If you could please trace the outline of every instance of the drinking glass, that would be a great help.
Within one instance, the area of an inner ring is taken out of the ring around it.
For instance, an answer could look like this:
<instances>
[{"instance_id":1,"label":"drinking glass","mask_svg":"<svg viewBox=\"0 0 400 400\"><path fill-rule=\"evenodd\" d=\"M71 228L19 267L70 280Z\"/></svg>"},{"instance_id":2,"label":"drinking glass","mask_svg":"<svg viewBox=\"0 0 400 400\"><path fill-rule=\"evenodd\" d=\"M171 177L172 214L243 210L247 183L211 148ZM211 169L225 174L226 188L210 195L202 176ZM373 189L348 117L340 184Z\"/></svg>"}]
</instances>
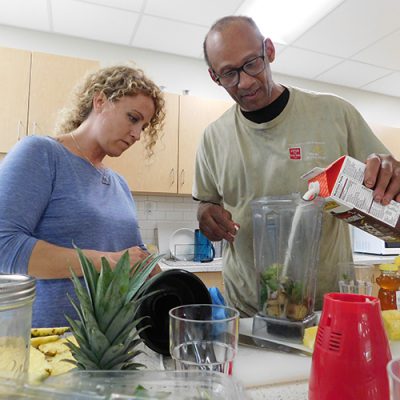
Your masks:
<instances>
[{"instance_id":1,"label":"drinking glass","mask_svg":"<svg viewBox=\"0 0 400 400\"><path fill-rule=\"evenodd\" d=\"M232 374L233 362L237 352L238 340L239 312L232 308L220 305L200 304L194 304L192 305L185 305L174 308L169 311L170 319L170 352L175 364L175 368L179 370L190 370L188 369L215 371L230 375Z\"/></svg>"},{"instance_id":2,"label":"drinking glass","mask_svg":"<svg viewBox=\"0 0 400 400\"><path fill-rule=\"evenodd\" d=\"M373 265L360 263L348 262L343 262L338 264L338 268L339 278L338 280L339 290L342 293L351 293L368 295L372 295L373 285Z\"/></svg>"},{"instance_id":3,"label":"drinking glass","mask_svg":"<svg viewBox=\"0 0 400 400\"><path fill-rule=\"evenodd\" d=\"M400 400L400 359L393 359L388 363L387 368L388 375L390 388L391 398L391 400Z\"/></svg>"}]
</instances>

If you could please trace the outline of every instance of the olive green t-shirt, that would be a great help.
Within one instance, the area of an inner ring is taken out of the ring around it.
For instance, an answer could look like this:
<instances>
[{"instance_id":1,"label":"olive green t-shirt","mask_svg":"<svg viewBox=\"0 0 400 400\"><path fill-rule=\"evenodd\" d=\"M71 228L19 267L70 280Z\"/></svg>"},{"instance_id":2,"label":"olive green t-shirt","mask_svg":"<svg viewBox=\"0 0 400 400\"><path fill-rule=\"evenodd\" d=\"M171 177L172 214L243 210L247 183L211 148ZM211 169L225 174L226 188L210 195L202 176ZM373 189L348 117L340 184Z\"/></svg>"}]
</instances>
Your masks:
<instances>
[{"instance_id":1,"label":"olive green t-shirt","mask_svg":"<svg viewBox=\"0 0 400 400\"><path fill-rule=\"evenodd\" d=\"M193 192L193 198L221 204L232 213L233 220L241 225L233 243L225 246L223 254L223 271L225 287L225 296L228 303L239 310L243 316L250 316L259 310L257 294L257 274L254 264L252 214L251 202L258 197L283 195L296 192L305 193L308 184L300 176L315 167L325 167L343 155L349 155L363 162L372 152L389 153L382 143L377 139L360 114L353 106L343 99L334 95L317 93L288 87L290 94L288 103L282 112L270 122L256 124L245 118L236 104L206 128L197 151ZM323 293L337 290L337 276L336 267L338 262L351 260L352 256L348 225L324 212L317 281L316 309L321 308Z\"/></svg>"}]
</instances>

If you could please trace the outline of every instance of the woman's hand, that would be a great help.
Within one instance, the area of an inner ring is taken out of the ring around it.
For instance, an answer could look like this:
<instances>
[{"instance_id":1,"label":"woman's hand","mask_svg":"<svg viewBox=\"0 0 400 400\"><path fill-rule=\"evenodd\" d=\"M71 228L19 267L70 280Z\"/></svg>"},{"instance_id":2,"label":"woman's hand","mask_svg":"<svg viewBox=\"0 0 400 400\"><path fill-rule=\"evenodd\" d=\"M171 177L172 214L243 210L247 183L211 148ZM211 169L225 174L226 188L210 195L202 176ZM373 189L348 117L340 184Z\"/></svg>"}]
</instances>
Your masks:
<instances>
[{"instance_id":1,"label":"woman's hand","mask_svg":"<svg viewBox=\"0 0 400 400\"><path fill-rule=\"evenodd\" d=\"M135 246L128 249L127 250L129 254L131 262L131 266L138 262L142 261L147 258L150 254L150 253L144 250L137 246ZM157 263L148 277L151 277L161 272L161 269Z\"/></svg>"}]
</instances>

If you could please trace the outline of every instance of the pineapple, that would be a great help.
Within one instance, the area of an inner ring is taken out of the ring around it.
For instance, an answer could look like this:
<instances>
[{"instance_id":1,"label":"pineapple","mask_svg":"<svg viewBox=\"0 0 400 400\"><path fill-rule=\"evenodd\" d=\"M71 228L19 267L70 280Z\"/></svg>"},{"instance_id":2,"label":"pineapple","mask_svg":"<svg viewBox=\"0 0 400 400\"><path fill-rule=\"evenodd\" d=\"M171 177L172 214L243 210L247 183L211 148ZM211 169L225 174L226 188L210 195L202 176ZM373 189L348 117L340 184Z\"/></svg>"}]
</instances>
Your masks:
<instances>
[{"instance_id":1,"label":"pineapple","mask_svg":"<svg viewBox=\"0 0 400 400\"><path fill-rule=\"evenodd\" d=\"M69 329L69 327L56 327L52 328L32 328L31 331L31 337L44 337L54 335L62 335L66 333Z\"/></svg>"},{"instance_id":2,"label":"pineapple","mask_svg":"<svg viewBox=\"0 0 400 400\"><path fill-rule=\"evenodd\" d=\"M303 345L312 350L313 350L318 329L318 326L314 326L307 328L304 330Z\"/></svg>"},{"instance_id":3,"label":"pineapple","mask_svg":"<svg viewBox=\"0 0 400 400\"><path fill-rule=\"evenodd\" d=\"M400 340L400 311L398 310L386 310L382 311L382 316L384 324L385 329L388 337L391 340Z\"/></svg>"},{"instance_id":4,"label":"pineapple","mask_svg":"<svg viewBox=\"0 0 400 400\"><path fill-rule=\"evenodd\" d=\"M134 317L143 299L155 293L143 295L144 291L148 288L154 278L147 279L160 257L151 255L147 258L131 267L128 252L124 252L113 271L107 259L103 257L100 274L95 268L92 262L85 256L81 250L77 250L85 282L85 288L81 283L75 273L71 271L74 288L78 298L79 305L69 298L80 319L74 320L66 316L78 344L68 343L75 361L71 361L80 369L97 370L128 370L137 369L145 366L134 361L135 357L143 352L136 348L142 341L139 336L140 332L147 327L138 329L138 324L143 320Z\"/></svg>"}]
</instances>

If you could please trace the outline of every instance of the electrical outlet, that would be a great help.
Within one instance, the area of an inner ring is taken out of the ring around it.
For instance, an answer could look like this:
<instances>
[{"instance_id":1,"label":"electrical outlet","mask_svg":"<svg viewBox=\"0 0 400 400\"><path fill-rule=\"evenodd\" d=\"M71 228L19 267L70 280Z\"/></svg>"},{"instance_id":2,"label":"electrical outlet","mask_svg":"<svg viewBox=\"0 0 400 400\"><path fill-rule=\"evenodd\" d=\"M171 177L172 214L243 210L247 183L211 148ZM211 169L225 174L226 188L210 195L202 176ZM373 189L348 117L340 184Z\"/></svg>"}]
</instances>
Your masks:
<instances>
[{"instance_id":1,"label":"electrical outlet","mask_svg":"<svg viewBox=\"0 0 400 400\"><path fill-rule=\"evenodd\" d=\"M153 201L146 201L145 204L145 212L147 215L151 215L155 211L156 207L156 203Z\"/></svg>"}]
</instances>

